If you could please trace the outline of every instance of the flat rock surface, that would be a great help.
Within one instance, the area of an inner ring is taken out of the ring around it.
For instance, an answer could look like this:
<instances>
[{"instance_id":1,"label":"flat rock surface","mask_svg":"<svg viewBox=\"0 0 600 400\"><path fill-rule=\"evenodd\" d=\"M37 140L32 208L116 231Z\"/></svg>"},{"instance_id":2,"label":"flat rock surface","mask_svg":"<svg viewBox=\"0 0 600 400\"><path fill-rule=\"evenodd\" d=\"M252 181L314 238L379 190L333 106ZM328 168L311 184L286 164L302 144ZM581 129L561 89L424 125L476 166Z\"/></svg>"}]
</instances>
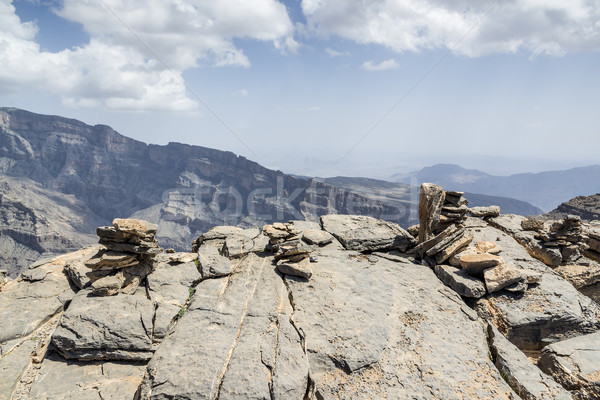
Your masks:
<instances>
[{"instance_id":1,"label":"flat rock surface","mask_svg":"<svg viewBox=\"0 0 600 400\"><path fill-rule=\"evenodd\" d=\"M142 380L146 365L138 363L112 362L88 362L66 361L56 354L51 354L42 361L37 377L31 386L29 396L15 399L16 400L34 399L39 400L112 400L133 399L134 395Z\"/></svg>"},{"instance_id":2,"label":"flat rock surface","mask_svg":"<svg viewBox=\"0 0 600 400\"><path fill-rule=\"evenodd\" d=\"M115 296L105 297L94 296L89 290L82 290L73 299L69 307L62 316L58 326L52 337L52 342L63 357L85 360L148 360L151 356L154 349L152 337L154 314L155 310L153 302L147 298L143 290L138 291L135 295L120 294Z\"/></svg>"},{"instance_id":3,"label":"flat rock surface","mask_svg":"<svg viewBox=\"0 0 600 400\"><path fill-rule=\"evenodd\" d=\"M544 348L539 363L540 367L547 373L553 376L556 381L561 383L566 388L572 391L574 399L596 399L600 398L600 332L590 334L581 336L560 342L555 343Z\"/></svg>"},{"instance_id":4,"label":"flat rock surface","mask_svg":"<svg viewBox=\"0 0 600 400\"><path fill-rule=\"evenodd\" d=\"M346 398L350 399L393 398L442 398L446 399L491 398L511 398L511 392L489 359L486 340L481 323L459 296L440 282L429 268L414 264L399 257L397 262L377 257L367 257L356 253L323 249L318 251L319 263L308 283L293 277L286 277L294 307L293 323L304 336L316 398Z\"/></svg>"},{"instance_id":5,"label":"flat rock surface","mask_svg":"<svg viewBox=\"0 0 600 400\"><path fill-rule=\"evenodd\" d=\"M414 238L406 231L396 224L366 216L342 215L328 215L320 217L323 229L331 234L340 241L347 250L366 251L373 251L397 249L404 250L414 243Z\"/></svg>"},{"instance_id":6,"label":"flat rock surface","mask_svg":"<svg viewBox=\"0 0 600 400\"><path fill-rule=\"evenodd\" d=\"M148 366L148 373L143 385L141 399L189 398L200 399L258 398L302 399L306 393L308 382L308 363L303 348L300 335L290 323L292 309L285 284L275 269L272 258L263 258L251 254L235 265L233 273L227 277L205 280L198 285L191 304L170 335L163 342Z\"/></svg>"}]
</instances>

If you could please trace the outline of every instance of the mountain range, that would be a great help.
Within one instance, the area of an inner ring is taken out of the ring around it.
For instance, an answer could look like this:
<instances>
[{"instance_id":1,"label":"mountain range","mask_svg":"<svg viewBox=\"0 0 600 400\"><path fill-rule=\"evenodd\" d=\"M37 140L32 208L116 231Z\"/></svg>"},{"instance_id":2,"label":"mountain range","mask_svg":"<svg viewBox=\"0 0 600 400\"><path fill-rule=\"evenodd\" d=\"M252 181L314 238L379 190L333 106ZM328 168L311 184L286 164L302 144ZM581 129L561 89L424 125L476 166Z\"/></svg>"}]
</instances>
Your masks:
<instances>
[{"instance_id":1,"label":"mountain range","mask_svg":"<svg viewBox=\"0 0 600 400\"><path fill-rule=\"evenodd\" d=\"M450 190L458 190L494 196L504 196L524 201L530 203L546 212L552 210L573 197L593 195L600 192L600 165L581 167L560 171L551 171L536 173L524 173L507 176L496 176L474 169L466 169L454 164L437 164L409 174L394 174L390 179L396 182L414 185L419 185L424 182L430 182L438 184Z\"/></svg>"},{"instance_id":2,"label":"mountain range","mask_svg":"<svg viewBox=\"0 0 600 400\"><path fill-rule=\"evenodd\" d=\"M405 183L353 177L319 178L293 176L267 168L229 152L178 143L163 145L147 144L124 136L105 125L90 126L80 121L57 116L42 115L14 108L0 108L0 258L3 267L13 276L43 254L47 256L77 249L83 245L93 243L95 227L109 224L115 217L131 217L151 221L159 226L157 237L165 248L188 250L192 240L216 225L259 226L269 223L294 219L317 221L319 216L332 213L367 215L397 223L405 228L418 222L418 187L413 177ZM466 173L459 167L455 167L462 175L462 181L453 175L454 183L440 182L448 188L470 188L465 196L472 206L499 205L503 212L525 215L540 214L542 210L499 189L492 194L468 186L470 180L482 183L490 176L478 171ZM440 173L425 175L426 171L450 170L434 165L417 176L420 180L444 176Z\"/></svg>"}]
</instances>

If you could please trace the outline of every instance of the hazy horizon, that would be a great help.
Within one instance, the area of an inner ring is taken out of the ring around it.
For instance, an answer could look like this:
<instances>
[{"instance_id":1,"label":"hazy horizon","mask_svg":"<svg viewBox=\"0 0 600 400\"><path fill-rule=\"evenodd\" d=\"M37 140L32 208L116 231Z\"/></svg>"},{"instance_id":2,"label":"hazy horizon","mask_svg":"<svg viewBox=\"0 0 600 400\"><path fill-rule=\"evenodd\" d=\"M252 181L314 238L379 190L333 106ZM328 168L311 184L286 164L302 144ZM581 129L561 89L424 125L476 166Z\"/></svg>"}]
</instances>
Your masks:
<instances>
[{"instance_id":1,"label":"hazy horizon","mask_svg":"<svg viewBox=\"0 0 600 400\"><path fill-rule=\"evenodd\" d=\"M581 1L562 4L522 1L463 1L449 5L441 1L384 0L365 3L357 0L220 2L112 0L99 2L74 1L0 0L0 105L79 119L88 124L108 124L123 135L149 143L179 142L231 151L268 167L295 174L317 176L355 175L381 179L440 163L451 163L497 175L564 169L598 163L600 80L597 70L600 59L600 5Z\"/></svg>"}]
</instances>

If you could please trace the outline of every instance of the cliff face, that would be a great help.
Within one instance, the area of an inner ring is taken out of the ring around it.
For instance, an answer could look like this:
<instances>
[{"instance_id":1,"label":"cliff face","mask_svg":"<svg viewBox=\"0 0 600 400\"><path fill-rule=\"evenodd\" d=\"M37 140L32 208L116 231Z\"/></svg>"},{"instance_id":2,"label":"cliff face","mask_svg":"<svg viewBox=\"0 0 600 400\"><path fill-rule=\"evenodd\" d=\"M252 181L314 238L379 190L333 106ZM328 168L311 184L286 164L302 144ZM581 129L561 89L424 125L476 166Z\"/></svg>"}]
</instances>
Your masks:
<instances>
[{"instance_id":1,"label":"cliff face","mask_svg":"<svg viewBox=\"0 0 600 400\"><path fill-rule=\"evenodd\" d=\"M80 207L96 221L106 223L116 217L135 215L159 224L158 237L164 246L184 250L189 248L192 239L213 226L222 224L249 226L291 219L316 220L319 215L330 213L362 214L385 218L406 226L408 216L407 207L371 198L310 179L300 179L268 169L233 153L175 143L164 146L146 144L126 137L103 125L89 126L79 121L53 116L40 115L17 109L0 108L0 173L11 178L27 178L50 198L57 194L73 195ZM94 230L88 226L80 225L74 228L78 233L89 234ZM8 235L17 243L38 252L15 235ZM56 245L55 251L70 250L68 246ZM61 209L68 219L68 209ZM39 215L44 214L46 209L40 209ZM4 231L8 233L9 225L5 225ZM29 235L37 235L31 229Z\"/></svg>"}]
</instances>

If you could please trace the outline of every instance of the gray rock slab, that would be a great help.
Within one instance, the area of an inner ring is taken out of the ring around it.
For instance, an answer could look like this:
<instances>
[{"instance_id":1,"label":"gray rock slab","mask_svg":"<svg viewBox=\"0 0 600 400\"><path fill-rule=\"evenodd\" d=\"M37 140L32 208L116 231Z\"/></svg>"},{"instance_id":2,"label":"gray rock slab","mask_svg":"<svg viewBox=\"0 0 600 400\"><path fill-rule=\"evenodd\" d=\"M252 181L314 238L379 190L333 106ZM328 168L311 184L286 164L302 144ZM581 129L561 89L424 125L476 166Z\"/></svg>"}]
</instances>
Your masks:
<instances>
[{"instance_id":1,"label":"gray rock slab","mask_svg":"<svg viewBox=\"0 0 600 400\"><path fill-rule=\"evenodd\" d=\"M63 310L65 303L71 299L75 294L76 287L71 285L63 269L71 261L89 256L97 251L97 247L92 247L66 254L40 264L35 269L41 271L44 276L42 280L33 281L13 280L4 285L0 293L0 344L10 340L28 335L57 313Z\"/></svg>"},{"instance_id":2,"label":"gray rock slab","mask_svg":"<svg viewBox=\"0 0 600 400\"><path fill-rule=\"evenodd\" d=\"M567 389L572 391L573 397L577 399L600 399L600 331L590 334L577 337L550 345L543 349L539 364L540 368L552 376Z\"/></svg>"},{"instance_id":3,"label":"gray rock slab","mask_svg":"<svg viewBox=\"0 0 600 400\"><path fill-rule=\"evenodd\" d=\"M304 336L316 398L372 399L487 398L514 398L512 392L488 357L488 348L482 324L474 313L455 292L443 285L430 269L398 258L398 263L378 257L366 257L358 253L322 249L315 252L319 258L319 268L315 269L309 282L286 276L294 308L293 323Z\"/></svg>"},{"instance_id":4,"label":"gray rock slab","mask_svg":"<svg viewBox=\"0 0 600 400\"><path fill-rule=\"evenodd\" d=\"M153 341L159 341L164 338L174 319L181 309L186 303L190 295L190 288L194 286L196 282L200 280L201 276L194 262L173 265L168 263L163 263L156 265L154 270L151 274L147 276L148 292L151 299L155 305L155 312L153 334Z\"/></svg>"},{"instance_id":5,"label":"gray rock slab","mask_svg":"<svg viewBox=\"0 0 600 400\"><path fill-rule=\"evenodd\" d=\"M545 374L527 358L527 356L505 338L497 329L494 325L488 324L488 332L491 352L496 366L509 384L522 400L568 400L572 399L571 394L549 376Z\"/></svg>"},{"instance_id":6,"label":"gray rock slab","mask_svg":"<svg viewBox=\"0 0 600 400\"><path fill-rule=\"evenodd\" d=\"M538 351L547 344L580 335L593 332L600 328L600 306L580 293L568 282L540 261L529 255L527 250L508 234L490 226L485 228L475 228L471 230L475 237L475 241L482 240L496 241L503 249L502 256L506 261L514 264L516 268L526 275L531 271L540 273L541 277L538 283L529 285L528 290L522 294L515 294L504 291L493 293L478 300L477 309L484 318L491 322L514 344L523 351Z\"/></svg>"},{"instance_id":7,"label":"gray rock slab","mask_svg":"<svg viewBox=\"0 0 600 400\"><path fill-rule=\"evenodd\" d=\"M344 247L349 250L364 251L376 251L397 249L403 251L416 243L413 237L406 231L396 224L366 216L346 215L327 215L321 217L321 223L324 230L330 233L341 242Z\"/></svg>"},{"instance_id":8,"label":"gray rock slab","mask_svg":"<svg viewBox=\"0 0 600 400\"><path fill-rule=\"evenodd\" d=\"M218 249L210 245L204 244L198 251L199 270L201 274L202 279L212 278L225 276L230 274L233 265L233 261L221 255Z\"/></svg>"},{"instance_id":9,"label":"gray rock slab","mask_svg":"<svg viewBox=\"0 0 600 400\"><path fill-rule=\"evenodd\" d=\"M26 339L22 340L16 340L7 342L0 346L0 400L10 400L13 393L22 374L30 362L32 352L35 346L35 341Z\"/></svg>"},{"instance_id":10,"label":"gray rock slab","mask_svg":"<svg viewBox=\"0 0 600 400\"><path fill-rule=\"evenodd\" d=\"M469 275L462 269L444 265L436 265L434 269L435 273L441 281L460 295L465 297L476 298L480 298L486 294L486 289L484 283L479 279Z\"/></svg>"},{"instance_id":11,"label":"gray rock slab","mask_svg":"<svg viewBox=\"0 0 600 400\"><path fill-rule=\"evenodd\" d=\"M235 399L246 398L303 399L307 389L309 368L300 335L290 323L292 310L286 287L280 274L276 272L272 257L262 258L252 253L235 264L231 275L222 278L204 280L196 287L196 292L188 309L158 349L148 366L148 372L141 389L141 399Z\"/></svg>"},{"instance_id":12,"label":"gray rock slab","mask_svg":"<svg viewBox=\"0 0 600 400\"><path fill-rule=\"evenodd\" d=\"M312 270L311 263L309 258L304 258L303 260L296 262L291 262L283 260L278 261L277 265L277 269L283 274L301 277L309 280L312 274Z\"/></svg>"},{"instance_id":13,"label":"gray rock slab","mask_svg":"<svg viewBox=\"0 0 600 400\"><path fill-rule=\"evenodd\" d=\"M331 243L335 238L329 233L325 231L318 229L308 229L303 232L302 240L309 244L317 245L322 246Z\"/></svg>"},{"instance_id":14,"label":"gray rock slab","mask_svg":"<svg viewBox=\"0 0 600 400\"><path fill-rule=\"evenodd\" d=\"M134 295L119 294L115 296L105 297L94 296L89 290L82 290L73 299L69 307L61 317L59 324L52 337L52 343L63 357L84 360L147 360L151 357L154 350L152 337L154 313L154 305L152 301L146 298L144 291L140 291Z\"/></svg>"},{"instance_id":15,"label":"gray rock slab","mask_svg":"<svg viewBox=\"0 0 600 400\"><path fill-rule=\"evenodd\" d=\"M136 391L141 383L145 370L145 364L141 363L113 362L79 362L71 360L67 361L54 353L48 355L43 361L31 386L28 399L41 400L112 400L133 399Z\"/></svg>"}]
</instances>

